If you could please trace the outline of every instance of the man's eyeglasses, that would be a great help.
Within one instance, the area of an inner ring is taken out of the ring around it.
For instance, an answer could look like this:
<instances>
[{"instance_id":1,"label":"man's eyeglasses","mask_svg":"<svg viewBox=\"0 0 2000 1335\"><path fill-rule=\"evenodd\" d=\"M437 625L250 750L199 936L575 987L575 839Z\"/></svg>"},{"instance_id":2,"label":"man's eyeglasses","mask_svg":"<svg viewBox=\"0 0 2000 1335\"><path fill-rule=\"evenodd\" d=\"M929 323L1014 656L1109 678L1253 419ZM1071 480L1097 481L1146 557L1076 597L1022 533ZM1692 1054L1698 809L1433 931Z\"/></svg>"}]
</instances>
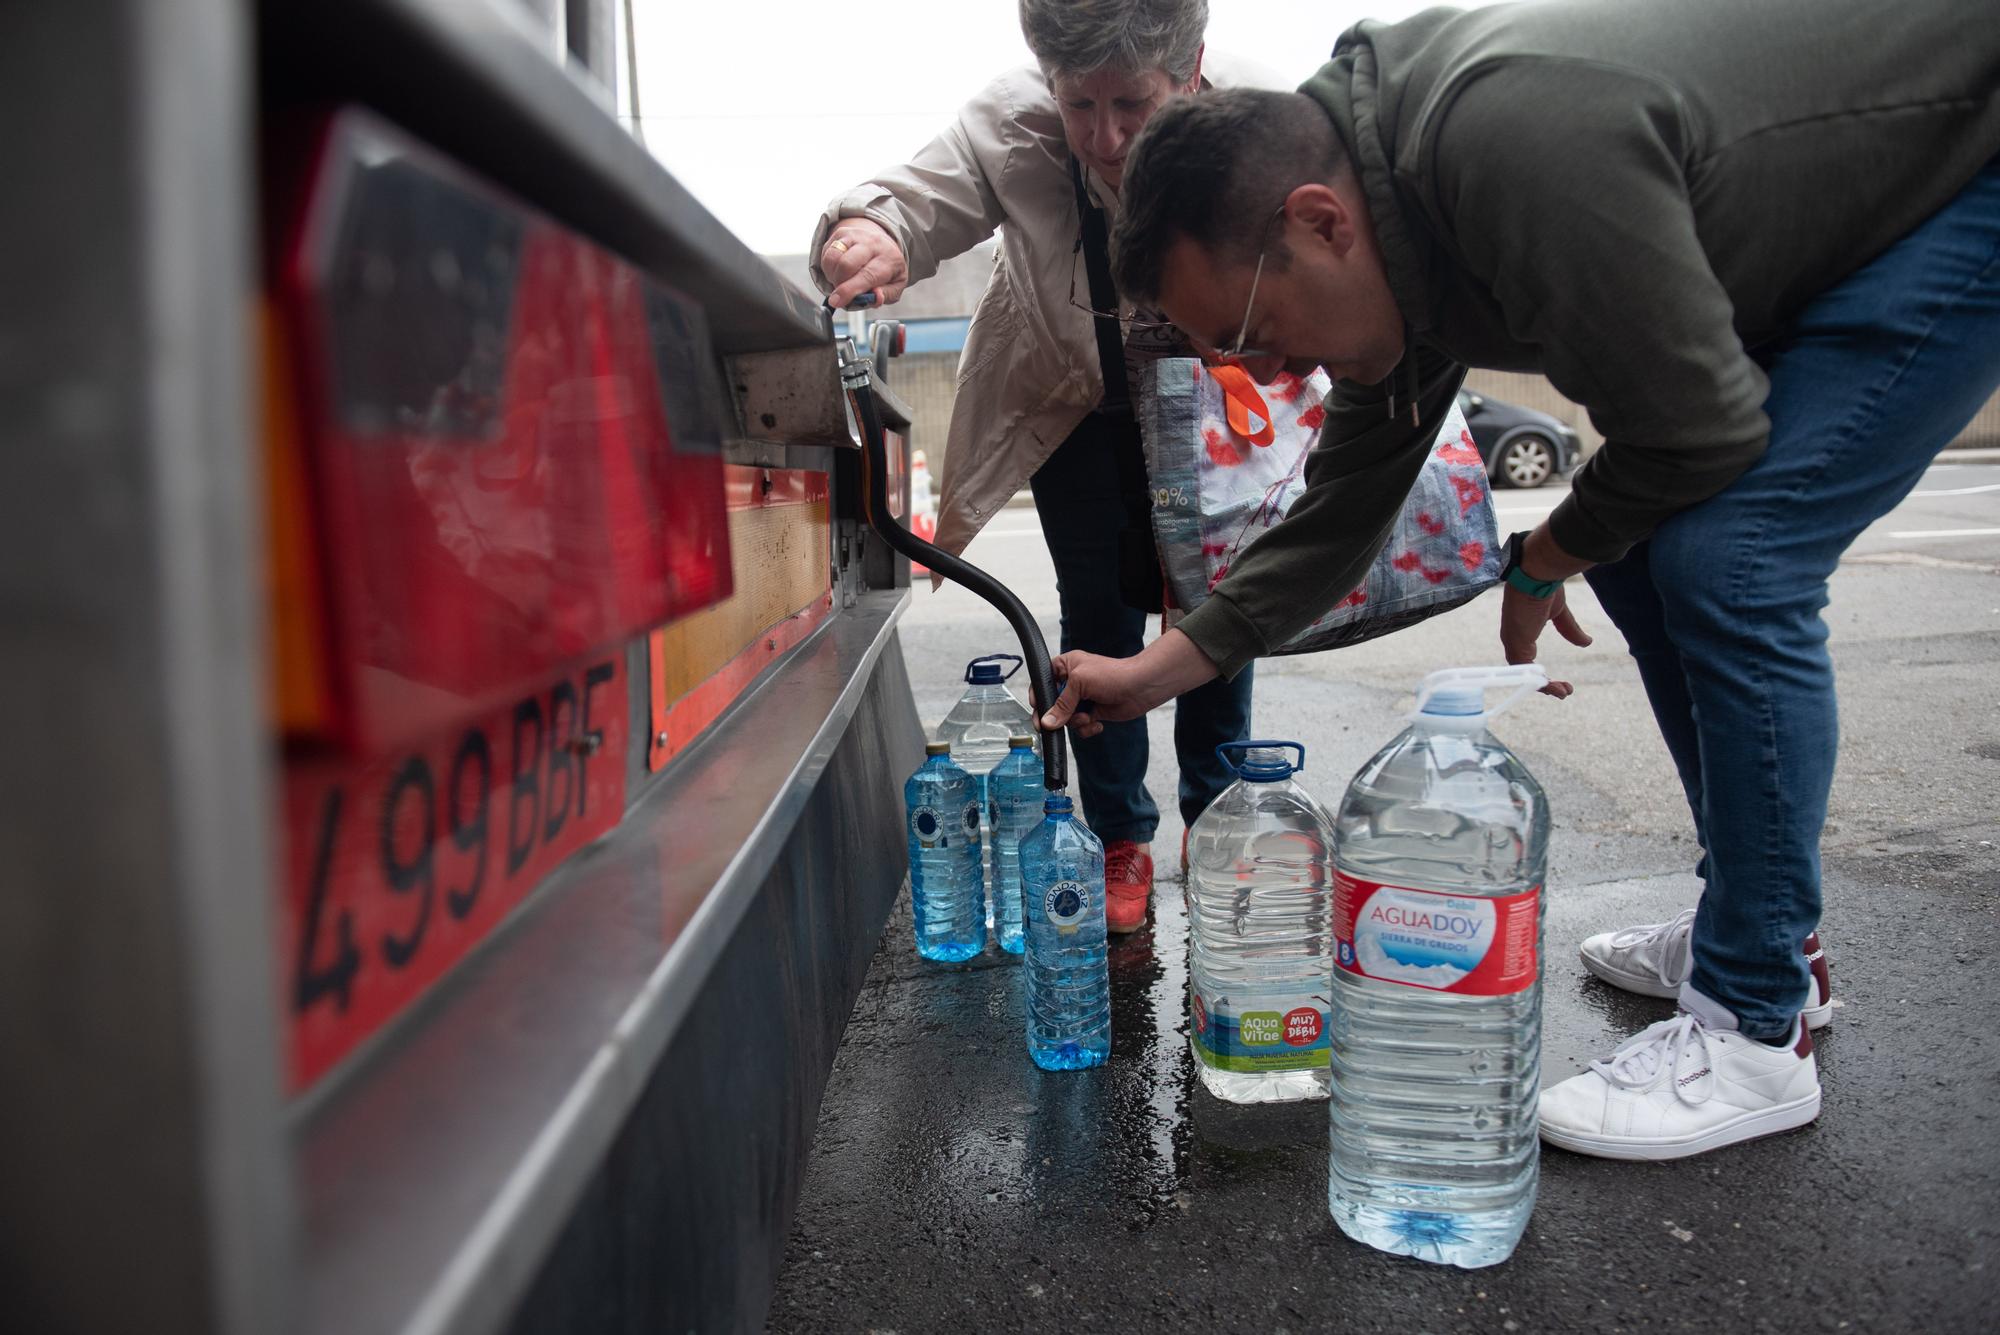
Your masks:
<instances>
[{"instance_id":1,"label":"man's eyeglasses","mask_svg":"<svg viewBox=\"0 0 2000 1335\"><path fill-rule=\"evenodd\" d=\"M1077 273L1083 242L1080 235L1073 250L1068 300L1071 305L1098 319L1107 319L1125 324L1123 315L1116 311L1101 311L1077 298ZM1126 326L1131 332L1177 329L1170 321L1153 321L1133 319Z\"/></svg>"},{"instance_id":2,"label":"man's eyeglasses","mask_svg":"<svg viewBox=\"0 0 2000 1335\"><path fill-rule=\"evenodd\" d=\"M1240 365L1247 361L1264 359L1282 355L1274 351L1246 347L1247 335L1254 311L1255 303L1270 245L1268 237L1272 224L1284 216L1286 204L1282 202L1264 222L1263 229L1267 239L1260 248L1253 274L1253 279L1238 335L1232 347L1226 351L1218 350L1213 357L1222 365Z\"/></svg>"},{"instance_id":3,"label":"man's eyeglasses","mask_svg":"<svg viewBox=\"0 0 2000 1335\"><path fill-rule=\"evenodd\" d=\"M1268 238L1260 248L1253 274L1253 280L1237 339L1228 351L1216 350L1205 356L1204 360L1223 365L1239 365L1244 361L1261 359L1281 355L1276 352L1246 347L1247 335L1270 246ZM1123 321L1119 312L1101 311L1077 299L1076 288L1078 262L1084 242L1080 236L1073 250L1068 303L1096 318ZM1172 322L1132 320L1128 326L1132 331L1178 329ZM1286 204L1281 202L1265 221L1263 229L1267 236L1272 225L1284 216Z\"/></svg>"}]
</instances>

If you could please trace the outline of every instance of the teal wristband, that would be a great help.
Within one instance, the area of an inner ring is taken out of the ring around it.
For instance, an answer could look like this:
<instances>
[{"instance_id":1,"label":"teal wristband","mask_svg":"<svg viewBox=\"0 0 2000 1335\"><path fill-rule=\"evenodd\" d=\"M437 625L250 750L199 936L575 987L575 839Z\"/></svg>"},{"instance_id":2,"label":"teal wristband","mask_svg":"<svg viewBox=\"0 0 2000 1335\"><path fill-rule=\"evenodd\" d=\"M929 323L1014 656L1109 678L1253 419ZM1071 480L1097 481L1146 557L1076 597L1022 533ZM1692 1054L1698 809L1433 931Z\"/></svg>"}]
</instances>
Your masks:
<instances>
[{"instance_id":1,"label":"teal wristband","mask_svg":"<svg viewBox=\"0 0 2000 1335\"><path fill-rule=\"evenodd\" d=\"M1526 536L1524 532L1517 532L1508 539L1506 549L1507 554L1503 577L1508 585L1532 598L1547 599L1563 584L1561 580L1547 581L1534 579L1521 568L1520 562Z\"/></svg>"}]
</instances>

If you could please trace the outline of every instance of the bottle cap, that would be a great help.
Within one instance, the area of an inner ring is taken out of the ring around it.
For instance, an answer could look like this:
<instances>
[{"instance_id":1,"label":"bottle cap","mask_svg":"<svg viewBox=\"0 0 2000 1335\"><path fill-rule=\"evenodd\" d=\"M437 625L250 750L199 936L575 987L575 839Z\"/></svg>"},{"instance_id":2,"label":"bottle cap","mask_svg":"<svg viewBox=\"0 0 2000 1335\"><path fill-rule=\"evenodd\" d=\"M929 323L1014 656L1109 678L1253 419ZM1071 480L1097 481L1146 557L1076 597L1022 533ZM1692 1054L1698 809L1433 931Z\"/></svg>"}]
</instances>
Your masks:
<instances>
[{"instance_id":1,"label":"bottle cap","mask_svg":"<svg viewBox=\"0 0 2000 1335\"><path fill-rule=\"evenodd\" d=\"M1448 687L1435 691L1426 701L1421 712L1428 715L1449 716L1466 716L1484 714L1484 692L1478 688Z\"/></svg>"},{"instance_id":2,"label":"bottle cap","mask_svg":"<svg viewBox=\"0 0 2000 1335\"><path fill-rule=\"evenodd\" d=\"M1304 768L1305 750L1301 743L1281 740L1246 740L1221 744L1215 748L1215 754L1222 764L1244 781L1256 783L1283 781ZM1298 753L1297 763L1293 763L1284 753L1287 748ZM1232 759L1232 753L1243 752L1241 761Z\"/></svg>"},{"instance_id":3,"label":"bottle cap","mask_svg":"<svg viewBox=\"0 0 2000 1335\"><path fill-rule=\"evenodd\" d=\"M928 741L925 748L927 756L948 756L950 752L950 742L938 740L936 741Z\"/></svg>"},{"instance_id":4,"label":"bottle cap","mask_svg":"<svg viewBox=\"0 0 2000 1335\"><path fill-rule=\"evenodd\" d=\"M1537 663L1508 666L1442 669L1426 676L1418 689L1416 707L1410 719L1451 720L1482 722L1498 715L1523 697L1547 684L1547 674ZM1489 710L1485 705L1485 694L1488 690L1511 688L1512 692Z\"/></svg>"},{"instance_id":5,"label":"bottle cap","mask_svg":"<svg viewBox=\"0 0 2000 1335\"><path fill-rule=\"evenodd\" d=\"M1028 734L1014 734L1009 737L1010 748L1031 748L1035 742L1033 736Z\"/></svg>"},{"instance_id":6,"label":"bottle cap","mask_svg":"<svg viewBox=\"0 0 2000 1335\"><path fill-rule=\"evenodd\" d=\"M965 682L976 685L998 684L1009 678L1022 666L1023 661L1018 655L992 654L977 658L968 663L964 678ZM1014 665L1003 674L1000 667L1001 662L1010 662Z\"/></svg>"}]
</instances>

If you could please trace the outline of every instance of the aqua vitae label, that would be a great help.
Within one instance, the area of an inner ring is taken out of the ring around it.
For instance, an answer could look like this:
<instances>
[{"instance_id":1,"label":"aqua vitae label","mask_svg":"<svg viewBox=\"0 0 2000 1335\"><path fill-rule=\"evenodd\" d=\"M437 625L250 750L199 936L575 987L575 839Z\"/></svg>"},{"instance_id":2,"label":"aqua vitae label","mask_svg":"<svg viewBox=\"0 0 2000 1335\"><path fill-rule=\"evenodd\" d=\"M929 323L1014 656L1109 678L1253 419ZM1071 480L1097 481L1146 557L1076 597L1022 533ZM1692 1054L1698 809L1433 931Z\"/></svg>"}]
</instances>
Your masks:
<instances>
[{"instance_id":1,"label":"aqua vitae label","mask_svg":"<svg viewBox=\"0 0 2000 1335\"><path fill-rule=\"evenodd\" d=\"M1330 1061L1329 1001L1326 996L1291 994L1247 994L1207 998L1196 990L1191 993L1191 1036L1196 1057L1210 1068L1234 1072L1256 1074L1326 1067Z\"/></svg>"}]
</instances>

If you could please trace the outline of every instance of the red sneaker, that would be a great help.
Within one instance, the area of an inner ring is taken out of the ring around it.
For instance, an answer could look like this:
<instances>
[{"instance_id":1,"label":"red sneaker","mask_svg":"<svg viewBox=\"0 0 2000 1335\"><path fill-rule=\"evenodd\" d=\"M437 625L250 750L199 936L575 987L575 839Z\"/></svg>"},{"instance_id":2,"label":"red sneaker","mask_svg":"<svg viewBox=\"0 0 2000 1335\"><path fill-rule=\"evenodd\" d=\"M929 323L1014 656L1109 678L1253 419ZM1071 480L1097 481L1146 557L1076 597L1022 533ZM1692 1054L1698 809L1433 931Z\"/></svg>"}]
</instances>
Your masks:
<instances>
[{"instance_id":1,"label":"red sneaker","mask_svg":"<svg viewBox=\"0 0 2000 1335\"><path fill-rule=\"evenodd\" d=\"M1106 847L1106 915L1108 932L1121 934L1133 932L1144 924L1152 891L1153 865L1148 846L1129 840L1113 840Z\"/></svg>"}]
</instances>

